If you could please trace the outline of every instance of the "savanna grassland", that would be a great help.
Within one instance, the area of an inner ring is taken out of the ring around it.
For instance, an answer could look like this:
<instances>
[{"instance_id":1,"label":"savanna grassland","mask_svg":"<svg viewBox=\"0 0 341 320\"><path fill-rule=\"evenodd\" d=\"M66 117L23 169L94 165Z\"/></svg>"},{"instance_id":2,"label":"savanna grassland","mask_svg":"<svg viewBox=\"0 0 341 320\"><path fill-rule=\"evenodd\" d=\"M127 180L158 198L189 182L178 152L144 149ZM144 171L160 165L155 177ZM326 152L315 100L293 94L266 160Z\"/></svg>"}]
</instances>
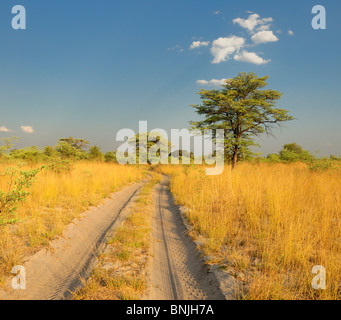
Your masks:
<instances>
[{"instance_id":1,"label":"savanna grassland","mask_svg":"<svg viewBox=\"0 0 341 320\"><path fill-rule=\"evenodd\" d=\"M234 171L227 167L221 176L206 176L203 166L160 166L159 171L171 175L171 190L178 204L188 207L187 217L198 235L203 236L202 248L212 261L245 284L242 294L242 299L340 299L341 259L341 167L335 166L319 170L319 165L311 166L300 163L258 163L241 163ZM316 265L322 265L326 268L327 290L313 290L311 283L313 278L312 269Z\"/></svg>"},{"instance_id":2,"label":"savanna grassland","mask_svg":"<svg viewBox=\"0 0 341 320\"><path fill-rule=\"evenodd\" d=\"M18 169L16 162L5 162L0 162L0 190L6 192L12 189L18 189L14 182L20 177L20 172L30 172L37 168L38 172L34 178L28 194L15 211L15 223L2 223L0 237L0 279L1 283L9 276L13 266L22 264L24 257L34 253L41 248L49 245L49 241L62 234L63 230L73 219L77 218L90 207L99 205L103 199L107 197L113 192L117 191L126 185L142 179L145 175L143 168L135 166L122 166L114 163L99 161L57 162L48 162L41 170L42 164L25 165ZM9 193L3 197L9 203L13 196L18 197L23 190L13 194ZM11 168L17 171L17 175L13 177L2 174ZM6 209L2 208L2 216Z\"/></svg>"}]
</instances>

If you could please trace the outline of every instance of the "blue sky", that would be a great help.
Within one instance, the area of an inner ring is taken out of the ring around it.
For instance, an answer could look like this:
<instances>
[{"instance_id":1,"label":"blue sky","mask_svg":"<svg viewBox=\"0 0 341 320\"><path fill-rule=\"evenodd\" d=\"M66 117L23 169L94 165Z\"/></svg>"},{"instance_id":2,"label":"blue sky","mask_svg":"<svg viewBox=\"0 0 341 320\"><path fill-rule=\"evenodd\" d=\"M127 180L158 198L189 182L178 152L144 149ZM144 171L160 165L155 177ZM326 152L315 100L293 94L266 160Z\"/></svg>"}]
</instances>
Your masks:
<instances>
[{"instance_id":1,"label":"blue sky","mask_svg":"<svg viewBox=\"0 0 341 320\"><path fill-rule=\"evenodd\" d=\"M287 109L297 119L274 131L276 138L263 137L260 151L265 154L279 151L285 143L296 142L311 151L320 150L321 154L341 154L341 115L340 74L341 2L337 0L318 2L308 0L298 1L258 1L148 0L142 1L82 0L2 0L0 4L0 137L17 136L21 138L17 147L55 145L59 138L71 136L90 140L92 144L99 144L105 152L114 149L116 131L125 128L138 129L138 120L148 120L149 128L187 128L188 121L199 119L190 104L201 103L197 92L202 88L215 88L217 81L235 76L239 72L255 71L259 76L270 75L269 87L284 93L278 106ZM315 30L311 27L312 7L317 4L324 5L327 11L327 30ZM27 30L13 30L11 9L16 4L24 5L27 13Z\"/></svg>"}]
</instances>

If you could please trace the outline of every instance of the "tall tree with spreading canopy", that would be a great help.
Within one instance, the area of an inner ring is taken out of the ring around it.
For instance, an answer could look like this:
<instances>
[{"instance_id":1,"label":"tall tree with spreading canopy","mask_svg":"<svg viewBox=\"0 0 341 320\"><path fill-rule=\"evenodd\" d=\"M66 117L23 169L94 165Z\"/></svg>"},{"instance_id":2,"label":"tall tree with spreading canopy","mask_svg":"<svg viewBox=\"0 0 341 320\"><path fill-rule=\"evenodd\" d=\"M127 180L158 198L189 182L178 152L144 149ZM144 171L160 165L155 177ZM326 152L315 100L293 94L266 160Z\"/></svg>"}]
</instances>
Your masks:
<instances>
[{"instance_id":1,"label":"tall tree with spreading canopy","mask_svg":"<svg viewBox=\"0 0 341 320\"><path fill-rule=\"evenodd\" d=\"M89 146L90 142L89 141L82 139L77 139L73 137L69 137L67 138L63 138L58 140L61 142L65 142L67 143L78 150L80 150L84 151L85 147L86 149L88 144Z\"/></svg>"},{"instance_id":2,"label":"tall tree with spreading canopy","mask_svg":"<svg viewBox=\"0 0 341 320\"><path fill-rule=\"evenodd\" d=\"M192 105L196 110L199 115L204 115L205 119L201 121L191 122L193 129L225 129L225 152L231 156L232 168L235 168L240 155L246 147L252 145L254 137L258 136L262 133L270 134L274 124L279 125L283 122L293 120L293 117L289 115L289 111L283 109L275 108L276 104L280 99L282 94L276 90L266 89L268 76L259 77L253 72L249 73L239 73L236 77L226 80L221 90L206 90L202 89L199 93L202 101L202 105Z\"/></svg>"}]
</instances>

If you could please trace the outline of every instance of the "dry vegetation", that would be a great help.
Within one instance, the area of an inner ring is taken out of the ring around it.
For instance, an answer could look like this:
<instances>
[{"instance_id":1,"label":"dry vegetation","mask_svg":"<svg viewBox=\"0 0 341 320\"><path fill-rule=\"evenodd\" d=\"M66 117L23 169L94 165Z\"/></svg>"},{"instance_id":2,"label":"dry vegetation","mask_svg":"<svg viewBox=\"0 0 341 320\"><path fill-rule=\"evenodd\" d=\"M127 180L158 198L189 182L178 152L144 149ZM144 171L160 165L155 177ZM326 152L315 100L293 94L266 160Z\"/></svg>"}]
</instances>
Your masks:
<instances>
[{"instance_id":1,"label":"dry vegetation","mask_svg":"<svg viewBox=\"0 0 341 320\"><path fill-rule=\"evenodd\" d=\"M97 258L98 266L93 270L89 279L84 283L84 287L74 294L73 299L78 300L136 300L141 298L145 291L146 287L146 274L148 259L150 253L151 239L152 195L153 186L161 180L158 174L151 173L154 177L142 189L130 214L121 226L115 231L114 236L107 241L107 246L103 253Z\"/></svg>"},{"instance_id":2,"label":"dry vegetation","mask_svg":"<svg viewBox=\"0 0 341 320\"><path fill-rule=\"evenodd\" d=\"M246 289L243 293L243 299L340 299L341 263L341 170L337 168L319 171L310 170L305 164L245 164L232 171L228 167L221 176L206 176L203 167L160 166L162 172L172 175L171 189L178 203L186 206L190 209L187 216L197 232L205 238L203 248L206 254L212 256L213 262L218 263L224 269L246 283ZM311 272L314 265L321 265L326 268L327 282L327 290L314 290L310 284L314 276Z\"/></svg>"},{"instance_id":3,"label":"dry vegetation","mask_svg":"<svg viewBox=\"0 0 341 320\"><path fill-rule=\"evenodd\" d=\"M38 174L26 202L19 208L17 215L20 221L13 225L1 225L0 244L0 282L3 283L5 277L10 275L11 270L14 265L21 265L24 257L35 252L43 246L47 246L50 240L62 234L65 227L75 218L90 207L98 205L103 199L127 184L139 180L144 176L143 169L136 166L127 166L123 167L119 165L101 162L78 162L69 170L58 171L47 167ZM0 175L0 190L8 190L8 180ZM9 164L0 164L1 172Z\"/></svg>"}]
</instances>

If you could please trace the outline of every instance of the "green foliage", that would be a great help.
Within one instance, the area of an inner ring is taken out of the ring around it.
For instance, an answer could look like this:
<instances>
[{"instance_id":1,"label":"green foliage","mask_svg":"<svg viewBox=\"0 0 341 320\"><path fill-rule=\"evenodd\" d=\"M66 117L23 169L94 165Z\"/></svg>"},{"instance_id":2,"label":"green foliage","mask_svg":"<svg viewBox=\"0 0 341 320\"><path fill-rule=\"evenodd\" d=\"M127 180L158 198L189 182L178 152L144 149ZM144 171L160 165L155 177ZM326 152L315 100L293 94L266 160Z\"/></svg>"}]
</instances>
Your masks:
<instances>
[{"instance_id":1,"label":"green foliage","mask_svg":"<svg viewBox=\"0 0 341 320\"><path fill-rule=\"evenodd\" d=\"M99 146L95 145L90 148L89 151L88 159L93 160L95 160L100 161L104 159L104 156L102 152L101 153L101 148Z\"/></svg>"},{"instance_id":2,"label":"green foliage","mask_svg":"<svg viewBox=\"0 0 341 320\"><path fill-rule=\"evenodd\" d=\"M341 157L340 156L330 155L330 160L337 161L341 161Z\"/></svg>"},{"instance_id":3,"label":"green foliage","mask_svg":"<svg viewBox=\"0 0 341 320\"><path fill-rule=\"evenodd\" d=\"M281 162L280 156L277 154L269 154L267 157L268 162L275 163Z\"/></svg>"},{"instance_id":4,"label":"green foliage","mask_svg":"<svg viewBox=\"0 0 341 320\"><path fill-rule=\"evenodd\" d=\"M25 160L30 163L36 163L43 160L44 154L35 146L31 146L33 147L29 147L17 150L17 149L12 150L10 153L10 154L14 159L18 159Z\"/></svg>"},{"instance_id":5,"label":"green foliage","mask_svg":"<svg viewBox=\"0 0 341 320\"><path fill-rule=\"evenodd\" d=\"M283 148L284 149L289 150L287 151L293 152L297 154L301 154L304 151L302 147L299 145L295 143L288 143L290 144L285 144Z\"/></svg>"},{"instance_id":6,"label":"green foliage","mask_svg":"<svg viewBox=\"0 0 341 320\"><path fill-rule=\"evenodd\" d=\"M73 137L68 137L70 138L65 138L59 139L59 142L65 142L71 146L78 150L82 150L86 149L87 145L88 145L91 143L83 139L77 139Z\"/></svg>"},{"instance_id":7,"label":"green foliage","mask_svg":"<svg viewBox=\"0 0 341 320\"><path fill-rule=\"evenodd\" d=\"M314 158L307 150L305 150L300 146L295 143L289 143L291 144L286 144L280 152L279 155L281 160L285 162L310 161Z\"/></svg>"},{"instance_id":8,"label":"green foliage","mask_svg":"<svg viewBox=\"0 0 341 320\"><path fill-rule=\"evenodd\" d=\"M244 145L244 155L253 142L253 138L263 133L271 134L272 126L286 121L293 120L293 117L289 116L287 110L274 108L282 94L274 90L263 90L267 85L268 76L262 77L258 77L254 72L249 73L240 73L235 77L226 81L221 90L202 90L199 92L202 101L202 105L193 105L197 113L205 117L204 121L191 122L193 129L225 129L225 152L231 157L233 168L240 158L241 150Z\"/></svg>"},{"instance_id":9,"label":"green foliage","mask_svg":"<svg viewBox=\"0 0 341 320\"><path fill-rule=\"evenodd\" d=\"M8 187L8 191L4 191L0 190L0 225L11 224L20 220L17 217L16 212L22 202L23 204L30 192L28 191L37 175L43 168L29 170L25 171L21 169L21 164L16 167L7 167L4 172L0 172L0 176L9 177Z\"/></svg>"},{"instance_id":10,"label":"green foliage","mask_svg":"<svg viewBox=\"0 0 341 320\"><path fill-rule=\"evenodd\" d=\"M58 153L62 158L62 159L66 159L85 160L90 158L94 155L91 152L87 153L85 149L89 142L83 139L78 139L71 137L67 138L59 139L59 141L55 148Z\"/></svg>"},{"instance_id":11,"label":"green foliage","mask_svg":"<svg viewBox=\"0 0 341 320\"><path fill-rule=\"evenodd\" d=\"M1 155L8 153L14 146L14 142L18 141L20 139L17 137L12 137L10 138L1 138L0 152L0 156Z\"/></svg>"},{"instance_id":12,"label":"green foliage","mask_svg":"<svg viewBox=\"0 0 341 320\"><path fill-rule=\"evenodd\" d=\"M73 158L76 156L77 150L77 149L68 143L64 141L60 141L55 148L62 158Z\"/></svg>"},{"instance_id":13,"label":"green foliage","mask_svg":"<svg viewBox=\"0 0 341 320\"><path fill-rule=\"evenodd\" d=\"M323 160L311 162L308 168L312 171L318 172L322 172L327 170L339 168L335 165L335 162L331 160L327 159L326 159L324 160Z\"/></svg>"},{"instance_id":14,"label":"green foliage","mask_svg":"<svg viewBox=\"0 0 341 320\"><path fill-rule=\"evenodd\" d=\"M170 152L171 147L171 143L161 134L163 133L155 132L148 132L146 133L142 133L135 135L135 137L129 141L129 144L135 145L136 149L136 154L137 160L141 163L145 162L146 163L153 163L153 161L158 159L150 158L150 152L152 149L154 157L160 157L162 151L162 154L167 154L167 162L168 160L168 156Z\"/></svg>"},{"instance_id":15,"label":"green foliage","mask_svg":"<svg viewBox=\"0 0 341 320\"><path fill-rule=\"evenodd\" d=\"M53 158L51 157L56 157L58 156L58 152L54 147L50 146L46 146L43 151L43 153L46 157Z\"/></svg>"},{"instance_id":16,"label":"green foliage","mask_svg":"<svg viewBox=\"0 0 341 320\"><path fill-rule=\"evenodd\" d=\"M67 173L71 172L73 168L74 163L72 160L68 159L59 158L55 158L53 161L46 166L46 169L53 172L58 174Z\"/></svg>"},{"instance_id":17,"label":"green foliage","mask_svg":"<svg viewBox=\"0 0 341 320\"><path fill-rule=\"evenodd\" d=\"M106 162L117 162L116 157L116 152L107 152L104 156Z\"/></svg>"}]
</instances>

